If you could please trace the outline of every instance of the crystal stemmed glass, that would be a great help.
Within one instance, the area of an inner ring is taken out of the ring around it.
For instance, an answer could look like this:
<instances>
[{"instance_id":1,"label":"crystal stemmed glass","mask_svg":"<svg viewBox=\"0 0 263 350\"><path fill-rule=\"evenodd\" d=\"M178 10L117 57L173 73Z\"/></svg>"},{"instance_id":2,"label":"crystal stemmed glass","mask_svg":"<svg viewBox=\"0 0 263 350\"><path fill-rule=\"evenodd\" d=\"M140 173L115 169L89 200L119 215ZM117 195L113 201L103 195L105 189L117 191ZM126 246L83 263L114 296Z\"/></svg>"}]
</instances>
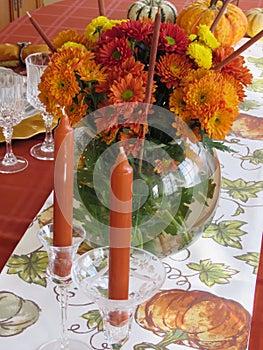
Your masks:
<instances>
[{"instance_id":1,"label":"crystal stemmed glass","mask_svg":"<svg viewBox=\"0 0 263 350\"><path fill-rule=\"evenodd\" d=\"M38 86L40 82L41 76L46 68L50 59L49 53L45 53L35 53L28 56L25 59L27 75L27 99L30 104L35 108L41 111L44 122L45 128L45 137L43 142L35 145L31 148L30 153L35 158L42 160L54 160L54 140L52 132L52 126L53 116L49 113L47 113L44 104L40 101L38 96L39 92Z\"/></svg>"},{"instance_id":2,"label":"crystal stemmed glass","mask_svg":"<svg viewBox=\"0 0 263 350\"><path fill-rule=\"evenodd\" d=\"M47 224L40 229L38 233L38 238L46 250L48 255L48 262L47 275L57 286L59 290L60 311L61 317L60 338L52 340L42 345L38 350L85 350L89 349L88 345L78 340L68 338L67 325L68 294L68 289L72 281L71 276L71 269L72 263L76 256L79 245L85 239L85 232L81 227L73 226L72 242L72 246L61 247L53 246L53 224Z\"/></svg>"},{"instance_id":3,"label":"crystal stemmed glass","mask_svg":"<svg viewBox=\"0 0 263 350\"><path fill-rule=\"evenodd\" d=\"M130 260L129 293L128 300L116 300L108 299L108 290L109 272L108 267L109 247L100 247L87 252L76 259L73 264L72 269L72 278L78 288L82 291L93 301L97 304L103 320L104 332L104 336L111 349L120 349L129 338L133 318L136 307L157 293L165 279L165 270L161 261L154 255L144 250L131 247Z\"/></svg>"},{"instance_id":4,"label":"crystal stemmed glass","mask_svg":"<svg viewBox=\"0 0 263 350\"><path fill-rule=\"evenodd\" d=\"M21 122L25 114L25 104L23 86L23 78L17 74L10 70L1 70L0 75L0 125L3 129L3 134L5 139L6 145L6 151L4 157L0 161L0 172L8 174L18 172L24 170L28 165L28 161L24 158L19 156L15 156L13 152L12 145L13 126L14 126Z\"/></svg>"}]
</instances>

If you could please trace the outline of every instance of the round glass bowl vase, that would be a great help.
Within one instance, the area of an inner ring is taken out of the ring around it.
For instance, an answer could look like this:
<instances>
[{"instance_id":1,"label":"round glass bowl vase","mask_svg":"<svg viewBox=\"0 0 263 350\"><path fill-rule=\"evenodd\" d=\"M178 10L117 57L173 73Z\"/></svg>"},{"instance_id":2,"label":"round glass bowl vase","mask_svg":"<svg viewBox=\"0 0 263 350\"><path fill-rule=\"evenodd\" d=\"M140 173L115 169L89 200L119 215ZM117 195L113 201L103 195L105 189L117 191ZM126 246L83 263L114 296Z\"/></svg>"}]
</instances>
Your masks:
<instances>
[{"instance_id":1,"label":"round glass bowl vase","mask_svg":"<svg viewBox=\"0 0 263 350\"><path fill-rule=\"evenodd\" d=\"M116 161L119 151L119 145L123 146L133 170L132 246L142 248L162 257L175 253L187 247L197 240L210 223L216 210L220 194L221 178L220 165L216 153L208 151L197 139L187 125L177 118L171 112L159 107L155 106L155 110L149 117L147 123L147 132L143 143L139 140L128 138L122 142L108 143L104 142L99 133L91 134L92 115L88 115L75 130L76 166L74 198L76 202L74 216L83 222L87 233L86 242L92 247L96 247L109 245L110 180L111 170ZM138 152L129 153L129 149L136 150L136 146ZM103 109L98 111L103 115Z\"/></svg>"}]
</instances>

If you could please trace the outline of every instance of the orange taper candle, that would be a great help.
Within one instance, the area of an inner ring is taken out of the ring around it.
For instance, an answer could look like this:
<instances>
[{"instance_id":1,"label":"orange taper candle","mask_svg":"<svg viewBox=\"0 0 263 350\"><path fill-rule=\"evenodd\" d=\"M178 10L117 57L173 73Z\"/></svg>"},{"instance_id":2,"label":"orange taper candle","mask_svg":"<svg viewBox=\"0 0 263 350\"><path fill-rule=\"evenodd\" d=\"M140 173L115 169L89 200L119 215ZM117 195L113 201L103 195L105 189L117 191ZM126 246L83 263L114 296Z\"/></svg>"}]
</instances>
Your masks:
<instances>
[{"instance_id":1,"label":"orange taper candle","mask_svg":"<svg viewBox=\"0 0 263 350\"><path fill-rule=\"evenodd\" d=\"M109 264L109 299L120 300L124 300L128 299L129 281L130 257L131 226L132 224L132 192L133 170L129 163L123 147L120 147L120 152L114 165L111 172L111 183L110 206L110 241Z\"/></svg>"},{"instance_id":2,"label":"orange taper candle","mask_svg":"<svg viewBox=\"0 0 263 350\"><path fill-rule=\"evenodd\" d=\"M69 122L68 116L64 114L60 120L58 127L54 130L55 152L54 187L54 206L53 223L54 227L53 238L53 245L61 247L72 245L72 230L73 208L73 193L74 159L74 132Z\"/></svg>"},{"instance_id":3,"label":"orange taper candle","mask_svg":"<svg viewBox=\"0 0 263 350\"><path fill-rule=\"evenodd\" d=\"M51 52L55 52L56 50L55 48L47 36L41 28L37 21L34 19L28 11L26 11L27 14L31 23L32 23L35 28L47 45L50 48Z\"/></svg>"},{"instance_id":4,"label":"orange taper candle","mask_svg":"<svg viewBox=\"0 0 263 350\"><path fill-rule=\"evenodd\" d=\"M99 11L99 15L101 16L105 16L105 11L104 0L98 0Z\"/></svg>"}]
</instances>

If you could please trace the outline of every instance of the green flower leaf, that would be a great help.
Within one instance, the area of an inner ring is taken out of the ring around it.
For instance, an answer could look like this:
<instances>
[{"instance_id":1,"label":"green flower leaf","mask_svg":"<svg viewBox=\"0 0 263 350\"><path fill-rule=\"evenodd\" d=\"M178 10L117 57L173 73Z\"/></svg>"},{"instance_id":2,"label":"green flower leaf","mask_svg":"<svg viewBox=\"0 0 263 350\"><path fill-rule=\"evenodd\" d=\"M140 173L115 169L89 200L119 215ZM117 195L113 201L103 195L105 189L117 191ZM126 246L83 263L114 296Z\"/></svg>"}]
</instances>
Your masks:
<instances>
[{"instance_id":1,"label":"green flower leaf","mask_svg":"<svg viewBox=\"0 0 263 350\"><path fill-rule=\"evenodd\" d=\"M191 263L187 264L189 268L200 272L199 277L200 281L207 285L209 287L211 287L216 284L227 284L232 276L238 273L239 271L232 269L228 266L223 263L212 263L211 259L206 259L204 260L200 260L199 264L195 263Z\"/></svg>"},{"instance_id":2,"label":"green flower leaf","mask_svg":"<svg viewBox=\"0 0 263 350\"><path fill-rule=\"evenodd\" d=\"M97 310L92 310L80 316L83 318L86 320L87 320L87 326L90 330L91 329L97 328L97 331L102 331L103 329L103 323L101 315L99 311Z\"/></svg>"},{"instance_id":3,"label":"green flower leaf","mask_svg":"<svg viewBox=\"0 0 263 350\"><path fill-rule=\"evenodd\" d=\"M257 274L258 270L258 269L260 254L256 252L249 252L247 253L239 256L235 256L235 258L246 262L246 263L254 268L253 270L253 274Z\"/></svg>"},{"instance_id":4,"label":"green flower leaf","mask_svg":"<svg viewBox=\"0 0 263 350\"><path fill-rule=\"evenodd\" d=\"M240 221L222 221L217 224L213 223L209 225L209 226L205 231L203 235L204 238L212 238L214 241L223 246L235 248L240 249L242 249L241 241L240 237L248 233L240 229L240 227L247 223L246 222Z\"/></svg>"},{"instance_id":5,"label":"green flower leaf","mask_svg":"<svg viewBox=\"0 0 263 350\"><path fill-rule=\"evenodd\" d=\"M17 274L21 279L27 283L32 283L46 287L47 284L46 279L46 270L48 262L48 259L46 251L39 251L26 255L14 255L9 259L7 264L8 268L7 273L10 274Z\"/></svg>"},{"instance_id":6,"label":"green flower leaf","mask_svg":"<svg viewBox=\"0 0 263 350\"><path fill-rule=\"evenodd\" d=\"M247 202L249 198L257 198L257 193L261 191L262 191L263 185L263 181L247 181L247 182L240 178L236 180L232 181L228 179L224 178L222 180L222 188L226 190L231 197L235 199L238 199L244 202Z\"/></svg>"},{"instance_id":7,"label":"green flower leaf","mask_svg":"<svg viewBox=\"0 0 263 350\"><path fill-rule=\"evenodd\" d=\"M250 155L242 157L243 160L247 160L252 164L256 165L261 164L263 164L263 149L258 149L260 150L255 150L253 153L253 155Z\"/></svg>"}]
</instances>

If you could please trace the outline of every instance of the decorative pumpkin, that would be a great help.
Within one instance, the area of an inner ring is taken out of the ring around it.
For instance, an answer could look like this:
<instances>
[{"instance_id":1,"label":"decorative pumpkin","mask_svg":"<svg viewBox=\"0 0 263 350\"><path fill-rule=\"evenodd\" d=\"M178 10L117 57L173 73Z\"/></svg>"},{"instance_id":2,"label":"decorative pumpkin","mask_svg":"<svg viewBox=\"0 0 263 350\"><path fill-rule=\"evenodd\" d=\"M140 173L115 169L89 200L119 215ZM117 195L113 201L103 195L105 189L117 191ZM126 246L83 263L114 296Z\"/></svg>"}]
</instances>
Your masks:
<instances>
[{"instance_id":1,"label":"decorative pumpkin","mask_svg":"<svg viewBox=\"0 0 263 350\"><path fill-rule=\"evenodd\" d=\"M162 0L138 0L130 5L128 11L127 18L131 20L141 20L145 17L146 18L150 18L155 19L155 16L158 10L159 5L161 9L161 21L164 22L168 22L175 23L176 21L177 14L177 10L175 6L173 4L168 1Z\"/></svg>"},{"instance_id":2,"label":"decorative pumpkin","mask_svg":"<svg viewBox=\"0 0 263 350\"><path fill-rule=\"evenodd\" d=\"M247 34L251 37L253 37L263 29L263 8L252 8L246 13L247 21L248 21Z\"/></svg>"},{"instance_id":3,"label":"decorative pumpkin","mask_svg":"<svg viewBox=\"0 0 263 350\"><path fill-rule=\"evenodd\" d=\"M167 349L170 344L177 345L187 345L193 348L211 350L243 350L247 349L248 332L251 319L249 312L240 304L234 300L217 296L209 292L198 290L190 290L186 291L178 289L161 291L138 307L135 314L135 321L143 328L149 330L163 338L157 345L144 342L140 349Z\"/></svg>"},{"instance_id":4,"label":"decorative pumpkin","mask_svg":"<svg viewBox=\"0 0 263 350\"><path fill-rule=\"evenodd\" d=\"M210 28L224 2L216 0L197 0L188 5L178 14L176 22L179 26L185 30L187 34L196 34L198 24L207 24ZM246 33L247 29L247 19L245 13L240 8L233 4L229 3L224 13L221 17L214 31L215 36L222 45L229 46L235 45Z\"/></svg>"}]
</instances>

